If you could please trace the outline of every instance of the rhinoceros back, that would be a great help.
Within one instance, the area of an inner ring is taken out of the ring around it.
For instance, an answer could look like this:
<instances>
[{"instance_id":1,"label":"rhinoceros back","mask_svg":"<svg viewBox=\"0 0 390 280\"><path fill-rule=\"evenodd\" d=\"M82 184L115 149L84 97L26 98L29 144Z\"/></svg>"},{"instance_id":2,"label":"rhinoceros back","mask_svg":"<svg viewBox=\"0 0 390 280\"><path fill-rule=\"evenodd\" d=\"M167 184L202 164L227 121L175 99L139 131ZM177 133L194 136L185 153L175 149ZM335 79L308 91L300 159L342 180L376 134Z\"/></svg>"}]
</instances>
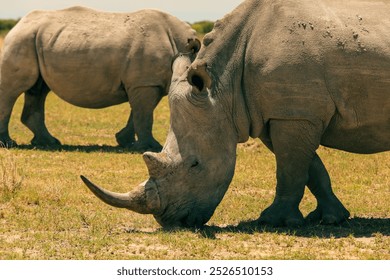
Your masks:
<instances>
[{"instance_id":1,"label":"rhinoceros back","mask_svg":"<svg viewBox=\"0 0 390 280\"><path fill-rule=\"evenodd\" d=\"M10 33L7 39L12 47L12 52L16 53L22 48L29 50L24 59L29 67L39 69L39 73L50 89L67 102L83 107L94 108L106 107L128 101L128 92L140 87L160 87L165 93L170 81L171 71L170 67L173 56L179 51L184 52L188 39L196 37L195 33L187 24L172 16L155 10L143 10L132 13L115 13L103 12L81 7L75 7L58 11L34 11L24 17Z\"/></svg>"}]
</instances>

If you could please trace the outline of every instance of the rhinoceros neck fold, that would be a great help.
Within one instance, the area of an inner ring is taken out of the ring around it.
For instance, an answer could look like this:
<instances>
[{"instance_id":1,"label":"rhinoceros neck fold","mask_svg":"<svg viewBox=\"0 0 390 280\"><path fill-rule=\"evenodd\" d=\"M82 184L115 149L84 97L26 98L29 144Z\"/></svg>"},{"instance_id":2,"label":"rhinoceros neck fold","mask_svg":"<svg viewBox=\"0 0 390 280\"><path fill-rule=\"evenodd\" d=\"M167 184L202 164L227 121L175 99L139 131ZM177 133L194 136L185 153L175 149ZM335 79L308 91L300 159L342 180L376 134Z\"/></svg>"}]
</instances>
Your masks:
<instances>
[{"instance_id":1,"label":"rhinoceros neck fold","mask_svg":"<svg viewBox=\"0 0 390 280\"><path fill-rule=\"evenodd\" d=\"M192 66L203 65L207 65L207 71L213 79L213 94L222 102L224 107L227 108L227 115L231 116L231 120L235 127L237 134L237 143L244 142L248 140L250 133L251 123L247 103L248 102L243 85L247 43L249 34L253 24L251 12L258 7L260 1L246 1L240 5L231 13L227 15L222 19L216 22L213 31L206 35L203 41L204 46L200 51L197 58Z\"/></svg>"}]
</instances>

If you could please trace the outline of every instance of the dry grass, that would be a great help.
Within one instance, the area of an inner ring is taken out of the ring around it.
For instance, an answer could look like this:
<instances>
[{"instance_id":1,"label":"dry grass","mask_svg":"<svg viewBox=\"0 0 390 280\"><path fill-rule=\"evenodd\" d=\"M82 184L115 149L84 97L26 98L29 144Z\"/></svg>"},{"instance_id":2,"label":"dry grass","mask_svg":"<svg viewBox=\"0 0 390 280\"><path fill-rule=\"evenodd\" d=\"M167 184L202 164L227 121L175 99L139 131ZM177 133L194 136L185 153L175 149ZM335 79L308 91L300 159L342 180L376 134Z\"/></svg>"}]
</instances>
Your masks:
<instances>
[{"instance_id":1,"label":"dry grass","mask_svg":"<svg viewBox=\"0 0 390 280\"><path fill-rule=\"evenodd\" d=\"M10 152L4 151L0 155L0 201L3 202L9 201L11 199L16 196L20 189L21 189L23 178L16 164L16 160Z\"/></svg>"},{"instance_id":2,"label":"dry grass","mask_svg":"<svg viewBox=\"0 0 390 280\"><path fill-rule=\"evenodd\" d=\"M147 171L141 156L116 147L114 135L126 122L129 109L127 104L102 110L89 110L77 108L61 101L53 95L49 95L47 105L47 123L49 130L66 145L60 150L39 150L28 145L32 135L19 121L23 100L18 101L11 120L10 131L13 138L22 145L19 149L0 150L2 180L13 195L0 199L0 259L390 259L390 153L362 156L321 148L319 152L330 172L336 193L351 212L352 220L340 226L311 226L295 230L260 227L255 222L260 212L273 200L275 180L275 165L273 155L258 141L253 140L239 146L236 174L224 199L205 229L196 232L188 230L163 231L151 216L138 215L125 210L113 208L102 203L88 191L79 178L80 174L88 175L96 182L115 191L126 191L147 178ZM169 112L166 97L155 113L154 133L159 141L164 142L168 125ZM312 195L306 193L300 209L306 214L316 206Z\"/></svg>"}]
</instances>

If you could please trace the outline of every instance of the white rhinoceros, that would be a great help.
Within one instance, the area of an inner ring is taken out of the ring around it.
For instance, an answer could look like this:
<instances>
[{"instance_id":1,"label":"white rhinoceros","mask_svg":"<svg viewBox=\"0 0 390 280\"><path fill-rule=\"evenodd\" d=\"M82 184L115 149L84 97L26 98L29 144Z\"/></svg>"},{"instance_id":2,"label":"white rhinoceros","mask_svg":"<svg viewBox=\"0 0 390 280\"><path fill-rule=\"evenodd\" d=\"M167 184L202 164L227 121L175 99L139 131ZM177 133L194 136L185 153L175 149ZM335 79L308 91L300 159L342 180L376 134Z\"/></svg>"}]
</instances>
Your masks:
<instances>
[{"instance_id":1,"label":"white rhinoceros","mask_svg":"<svg viewBox=\"0 0 390 280\"><path fill-rule=\"evenodd\" d=\"M294 226L304 224L304 219L298 207L307 185L317 200L317 208L308 216L309 220L327 223L340 223L349 217L349 213L332 191L329 175L316 151L320 145L357 153L371 153L389 151L390 145L390 5L381 1L297 0L247 0L231 13L215 24L213 31L204 38L202 47L197 57L186 71L183 64L190 65L190 60L179 59L174 64L174 75L182 77L173 82L168 96L171 110L171 125L168 137L161 153L145 153L144 158L149 170L150 178L136 190L124 195L109 192L96 186L83 177L84 182L102 200L114 206L128 208L137 212L153 214L160 225L200 226L207 222L224 195L234 174L237 143L247 141L248 137L259 138L276 155L277 175L276 195L273 204L262 212L259 221L266 224Z\"/></svg>"},{"instance_id":2,"label":"white rhinoceros","mask_svg":"<svg viewBox=\"0 0 390 280\"><path fill-rule=\"evenodd\" d=\"M126 102L130 103L132 109L127 126L115 135L120 146L131 146L137 141L135 147L142 149L161 150L161 145L152 137L153 112L159 101L168 91L172 74L171 66L174 56L181 52L197 51L200 46L194 30L187 24L172 16L162 12L153 10L143 10L132 13L114 13L102 12L82 7L74 7L58 11L35 11L22 18L6 37L0 62L0 145L9 147L17 144L9 137L8 126L11 112L16 99L25 91L25 102L21 120L34 134L32 145L56 145L61 143L49 133L45 125L44 105L47 94L51 90L64 100L74 105L87 108L101 108Z\"/></svg>"}]
</instances>

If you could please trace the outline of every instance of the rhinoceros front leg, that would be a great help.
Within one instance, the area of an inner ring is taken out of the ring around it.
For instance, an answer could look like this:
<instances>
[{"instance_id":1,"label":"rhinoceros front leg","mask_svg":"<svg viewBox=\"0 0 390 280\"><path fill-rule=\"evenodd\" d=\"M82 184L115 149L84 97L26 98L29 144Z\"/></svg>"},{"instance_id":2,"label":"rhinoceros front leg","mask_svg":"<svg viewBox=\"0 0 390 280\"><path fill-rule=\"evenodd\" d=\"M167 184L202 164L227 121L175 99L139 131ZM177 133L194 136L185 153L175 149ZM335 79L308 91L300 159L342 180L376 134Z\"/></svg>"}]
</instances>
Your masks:
<instances>
[{"instance_id":1,"label":"rhinoceros front leg","mask_svg":"<svg viewBox=\"0 0 390 280\"><path fill-rule=\"evenodd\" d=\"M31 144L37 146L54 146L61 145L60 141L52 136L49 132L45 124L45 111L44 107L46 98L50 90L46 85L42 79L40 78L34 86L34 87L25 92L25 101L21 119L23 124L24 124L33 132L34 136L32 140L31 139Z\"/></svg>"},{"instance_id":2,"label":"rhinoceros front leg","mask_svg":"<svg viewBox=\"0 0 390 280\"><path fill-rule=\"evenodd\" d=\"M319 156L316 154L311 163L309 170L309 175L308 186L310 190L317 199L317 208L306 217L309 222L320 222L324 224L336 224L344 221L351 215L348 211L339 200L335 195L332 190L330 178L328 173Z\"/></svg>"},{"instance_id":3,"label":"rhinoceros front leg","mask_svg":"<svg viewBox=\"0 0 390 280\"><path fill-rule=\"evenodd\" d=\"M129 120L125 128L116 134L117 141L120 146L131 147L137 150L161 151L162 147L154 138L152 134L153 118L153 112L163 95L159 87L141 87L128 92L129 100L132 110ZM134 143L134 133L137 137L137 141Z\"/></svg>"},{"instance_id":4,"label":"rhinoceros front leg","mask_svg":"<svg viewBox=\"0 0 390 280\"><path fill-rule=\"evenodd\" d=\"M131 112L127 123L126 126L115 135L117 142L121 147L130 147L134 145L136 140L135 139L134 121L133 112Z\"/></svg>"},{"instance_id":5,"label":"rhinoceros front leg","mask_svg":"<svg viewBox=\"0 0 390 280\"><path fill-rule=\"evenodd\" d=\"M302 214L299 209L299 205L304 193L304 189L309 179L309 168L319 144L322 128L321 124L315 125L311 122L307 121L298 121L272 120L270 123L270 136L272 144L272 149L275 155L277 164L277 179L276 194L273 203L260 214L259 222L276 226L299 226L304 224L304 219Z\"/></svg>"}]
</instances>

